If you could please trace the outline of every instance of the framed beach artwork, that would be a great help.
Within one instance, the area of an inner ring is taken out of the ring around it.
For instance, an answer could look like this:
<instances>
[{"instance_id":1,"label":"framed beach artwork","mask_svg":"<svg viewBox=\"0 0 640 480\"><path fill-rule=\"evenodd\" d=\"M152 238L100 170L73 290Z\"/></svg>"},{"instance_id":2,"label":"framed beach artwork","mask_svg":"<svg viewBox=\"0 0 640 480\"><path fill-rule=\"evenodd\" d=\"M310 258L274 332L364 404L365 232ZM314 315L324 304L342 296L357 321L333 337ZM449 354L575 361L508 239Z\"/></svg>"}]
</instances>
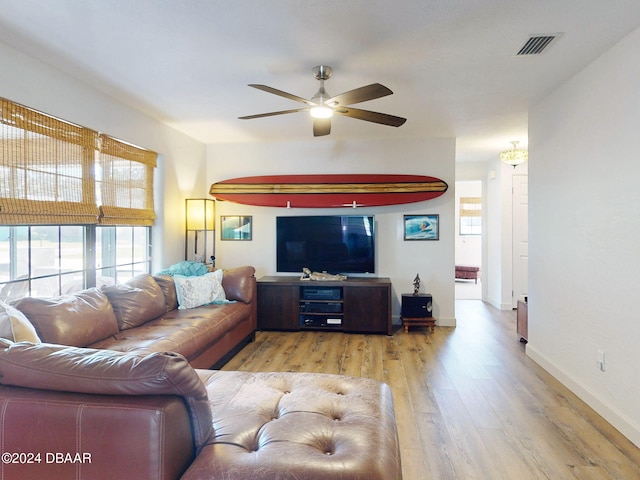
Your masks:
<instances>
[{"instance_id":1,"label":"framed beach artwork","mask_svg":"<svg viewBox=\"0 0 640 480\"><path fill-rule=\"evenodd\" d=\"M252 216L221 216L221 240L252 240Z\"/></svg>"},{"instance_id":2,"label":"framed beach artwork","mask_svg":"<svg viewBox=\"0 0 640 480\"><path fill-rule=\"evenodd\" d=\"M439 214L420 214L418 215L404 215L404 240L439 240Z\"/></svg>"}]
</instances>

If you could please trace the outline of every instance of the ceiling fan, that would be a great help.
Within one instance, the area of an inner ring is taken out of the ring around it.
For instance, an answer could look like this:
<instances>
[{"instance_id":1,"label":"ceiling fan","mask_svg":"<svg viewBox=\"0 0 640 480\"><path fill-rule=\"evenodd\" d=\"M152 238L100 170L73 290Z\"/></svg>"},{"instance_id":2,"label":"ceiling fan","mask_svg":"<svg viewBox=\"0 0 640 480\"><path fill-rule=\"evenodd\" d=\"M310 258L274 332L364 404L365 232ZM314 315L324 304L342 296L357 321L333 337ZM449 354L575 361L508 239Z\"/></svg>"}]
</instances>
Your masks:
<instances>
[{"instance_id":1,"label":"ceiling fan","mask_svg":"<svg viewBox=\"0 0 640 480\"><path fill-rule=\"evenodd\" d=\"M263 91L284 97L308 105L303 108L279 111L240 117L238 119L252 119L305 111L309 111L313 119L313 136L321 136L328 135L331 130L331 117L335 114L384 125L398 127L407 122L405 118L387 114L354 108L349 105L383 97L394 93L389 89L379 83L375 83L342 93L336 96L330 97L324 87L324 81L329 79L333 72L331 66L319 65L312 68L313 75L320 83L319 89L311 99L306 99L262 84L249 84L249 86Z\"/></svg>"}]
</instances>

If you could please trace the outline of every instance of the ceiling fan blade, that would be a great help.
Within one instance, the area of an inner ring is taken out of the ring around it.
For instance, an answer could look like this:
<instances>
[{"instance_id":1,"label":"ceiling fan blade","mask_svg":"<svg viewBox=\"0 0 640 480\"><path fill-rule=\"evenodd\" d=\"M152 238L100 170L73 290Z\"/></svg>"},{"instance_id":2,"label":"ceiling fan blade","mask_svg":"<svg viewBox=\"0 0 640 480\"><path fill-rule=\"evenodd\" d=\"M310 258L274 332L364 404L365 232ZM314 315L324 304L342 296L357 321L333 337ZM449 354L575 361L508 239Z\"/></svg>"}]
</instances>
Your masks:
<instances>
[{"instance_id":1,"label":"ceiling fan blade","mask_svg":"<svg viewBox=\"0 0 640 480\"><path fill-rule=\"evenodd\" d=\"M383 97L394 93L388 88L378 83L372 84L342 93L327 100L325 103L332 106L341 105L349 105Z\"/></svg>"},{"instance_id":2,"label":"ceiling fan blade","mask_svg":"<svg viewBox=\"0 0 640 480\"><path fill-rule=\"evenodd\" d=\"M299 102L304 103L310 106L314 106L317 104L309 100L286 92L264 85L258 84L249 84L248 86L270 93Z\"/></svg>"},{"instance_id":3,"label":"ceiling fan blade","mask_svg":"<svg viewBox=\"0 0 640 480\"><path fill-rule=\"evenodd\" d=\"M260 114L251 115L239 117L237 118L241 119L252 119L265 117L285 114L294 113L302 111L306 111L309 109L307 108L299 108L301 109L296 109L280 111L266 113Z\"/></svg>"},{"instance_id":4,"label":"ceiling fan blade","mask_svg":"<svg viewBox=\"0 0 640 480\"><path fill-rule=\"evenodd\" d=\"M387 114L353 108L341 107L334 108L334 113L345 116L357 119L381 124L391 126L398 127L402 125L406 122L406 118L399 117Z\"/></svg>"},{"instance_id":5,"label":"ceiling fan blade","mask_svg":"<svg viewBox=\"0 0 640 480\"><path fill-rule=\"evenodd\" d=\"M320 136L329 135L331 130L331 121L328 117L327 119L314 119L313 126L313 132L314 136Z\"/></svg>"}]
</instances>

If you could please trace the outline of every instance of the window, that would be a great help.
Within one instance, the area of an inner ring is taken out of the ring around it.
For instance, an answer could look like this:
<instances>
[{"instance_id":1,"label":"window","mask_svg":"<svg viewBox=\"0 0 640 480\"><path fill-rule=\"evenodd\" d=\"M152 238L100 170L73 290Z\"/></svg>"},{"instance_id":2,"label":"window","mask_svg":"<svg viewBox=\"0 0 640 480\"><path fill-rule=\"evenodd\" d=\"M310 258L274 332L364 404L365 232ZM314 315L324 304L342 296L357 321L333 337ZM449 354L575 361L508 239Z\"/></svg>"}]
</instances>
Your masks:
<instances>
[{"instance_id":1,"label":"window","mask_svg":"<svg viewBox=\"0 0 640 480\"><path fill-rule=\"evenodd\" d=\"M150 229L146 227L116 226L97 226L96 231L96 257L95 261L97 278L95 283L120 283L127 280L140 273L149 272L151 267L150 242Z\"/></svg>"},{"instance_id":2,"label":"window","mask_svg":"<svg viewBox=\"0 0 640 480\"><path fill-rule=\"evenodd\" d=\"M147 150L0 98L0 299L9 300L25 296L54 296L93 286L124 281L139 273L151 271L150 227L155 217L153 206L153 176L157 154Z\"/></svg>"},{"instance_id":3,"label":"window","mask_svg":"<svg viewBox=\"0 0 640 480\"><path fill-rule=\"evenodd\" d=\"M124 282L137 274L150 271L151 266L150 243L150 228L137 226L86 226L65 225L61 226L0 226L0 300L9 301L26 296L47 297L70 293L85 288Z\"/></svg>"},{"instance_id":4,"label":"window","mask_svg":"<svg viewBox=\"0 0 640 480\"><path fill-rule=\"evenodd\" d=\"M480 197L461 197L459 215L460 220L459 235L482 235L482 203Z\"/></svg>"}]
</instances>

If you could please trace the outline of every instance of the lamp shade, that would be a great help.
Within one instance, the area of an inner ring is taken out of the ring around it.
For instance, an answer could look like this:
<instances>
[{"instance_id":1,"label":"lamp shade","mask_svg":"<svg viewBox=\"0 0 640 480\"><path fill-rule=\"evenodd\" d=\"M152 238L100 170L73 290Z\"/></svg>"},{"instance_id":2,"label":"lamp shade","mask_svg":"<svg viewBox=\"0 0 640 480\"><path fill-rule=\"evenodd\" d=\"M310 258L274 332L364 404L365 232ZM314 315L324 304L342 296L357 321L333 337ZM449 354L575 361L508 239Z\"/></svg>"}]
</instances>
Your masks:
<instances>
[{"instance_id":1,"label":"lamp shade","mask_svg":"<svg viewBox=\"0 0 640 480\"><path fill-rule=\"evenodd\" d=\"M186 199L186 230L214 230L215 220L215 201L211 199Z\"/></svg>"},{"instance_id":2,"label":"lamp shade","mask_svg":"<svg viewBox=\"0 0 640 480\"><path fill-rule=\"evenodd\" d=\"M211 260L212 264L215 257L215 200L206 198L185 199L185 260L190 260L205 263Z\"/></svg>"}]
</instances>

